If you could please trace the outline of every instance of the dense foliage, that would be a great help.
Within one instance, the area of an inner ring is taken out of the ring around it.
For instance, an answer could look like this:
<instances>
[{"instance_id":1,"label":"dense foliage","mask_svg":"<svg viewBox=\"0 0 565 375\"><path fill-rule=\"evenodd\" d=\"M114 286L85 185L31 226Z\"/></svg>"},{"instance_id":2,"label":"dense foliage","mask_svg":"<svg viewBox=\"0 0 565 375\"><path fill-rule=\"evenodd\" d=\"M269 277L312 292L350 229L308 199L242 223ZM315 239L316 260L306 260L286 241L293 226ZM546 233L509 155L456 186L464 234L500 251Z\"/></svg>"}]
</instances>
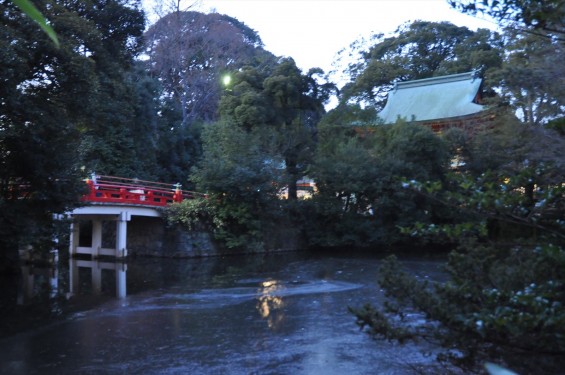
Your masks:
<instances>
[{"instance_id":1,"label":"dense foliage","mask_svg":"<svg viewBox=\"0 0 565 375\"><path fill-rule=\"evenodd\" d=\"M565 107L565 89L563 83L563 77L565 77L565 67L562 63L565 59L565 43L560 43L552 38L529 33L521 33L509 28L505 35L507 39L506 48L506 57L500 69L492 71L490 82L499 88L500 95L498 99L507 103L517 110L517 114L527 123L533 125L540 125L561 116Z\"/></svg>"},{"instance_id":2,"label":"dense foliage","mask_svg":"<svg viewBox=\"0 0 565 375\"><path fill-rule=\"evenodd\" d=\"M266 162L273 163L281 160L280 168L285 171L289 199L297 199L296 182L303 177L314 153L317 124L325 111L323 105L328 99L332 84L318 82L316 78L324 73L319 69L311 69L307 74L303 74L292 59L284 58L270 72L263 68L243 69L233 76L234 82L222 99L220 110L222 116L236 126L251 132L258 129L267 134L266 141L272 155Z\"/></svg>"},{"instance_id":3,"label":"dense foliage","mask_svg":"<svg viewBox=\"0 0 565 375\"><path fill-rule=\"evenodd\" d=\"M204 151L202 160L194 170L192 176L199 189L207 191L214 203L208 206L208 222L214 233L228 248L262 248L267 244L273 247L273 241L265 239L272 236L276 227L288 227L291 233L297 222L287 215L290 209L287 202L297 200L297 180L303 177L313 158L317 124L324 111L323 103L327 98L330 87L325 84L319 84L314 77L319 71L314 69L304 76L291 59L282 59L269 70L247 67L236 73L220 104L221 121L208 127L204 133L203 142ZM170 217L172 221L184 221L192 214L190 209ZM280 201L284 189L289 201Z\"/></svg>"},{"instance_id":4,"label":"dense foliage","mask_svg":"<svg viewBox=\"0 0 565 375\"><path fill-rule=\"evenodd\" d=\"M76 201L79 191L81 167L86 164L93 168L100 166L125 170L119 160L125 160L131 169L131 149L125 144L116 145L117 136L124 132L130 134L134 113L124 78L137 50L144 23L143 16L134 2L120 1L45 1L36 5L51 20L60 42L58 49L31 19L22 14L11 2L0 2L0 14L2 26L0 30L0 60L2 80L0 87L0 237L1 257L13 257L18 244L30 243L36 237L50 237L52 214L63 212Z\"/></svg>"},{"instance_id":5,"label":"dense foliage","mask_svg":"<svg viewBox=\"0 0 565 375\"><path fill-rule=\"evenodd\" d=\"M563 0L506 0L502 1L496 0L449 0L450 4L457 9L465 13L487 15L495 19L501 26L516 25L524 30L531 31L538 31L542 33L549 33L558 35L561 40L564 36L565 30L565 22L564 17L565 10Z\"/></svg>"},{"instance_id":6,"label":"dense foliage","mask_svg":"<svg viewBox=\"0 0 565 375\"><path fill-rule=\"evenodd\" d=\"M468 142L466 148L468 165L458 172L446 175L444 183L406 181L403 188L416 192L463 214L458 220L443 224L422 222L402 228L402 232L414 238L428 238L435 242L441 239L457 239L458 248L450 253L447 269L449 282L434 284L420 280L404 271L400 262L393 258L383 264L379 282L392 299L383 309L367 306L354 310L360 325L366 327L374 335L401 341L422 338L434 341L447 349L438 358L451 361L468 371L478 371L476 366L487 361L496 361L522 373L561 373L565 351L562 331L565 320L565 304L563 269L565 258L565 198L562 177L565 171L561 151L564 140L554 132L507 123ZM421 312L433 325L411 325L406 313L411 311ZM483 153L487 147L500 150L499 154L491 151L487 165ZM543 152L539 151L540 139L545 139Z\"/></svg>"},{"instance_id":7,"label":"dense foliage","mask_svg":"<svg viewBox=\"0 0 565 375\"><path fill-rule=\"evenodd\" d=\"M416 125L401 122L392 126L367 127L365 136L359 138L353 130L344 132L341 128L327 125L321 129L318 153L309 173L316 181L319 192L308 203L310 220L308 224L308 235L312 245L323 246L354 246L359 247L390 246L402 242L398 227L417 220L431 224L438 216L437 207L432 201L400 188L402 179L442 180L448 163L447 145L429 129Z\"/></svg>"},{"instance_id":8,"label":"dense foliage","mask_svg":"<svg viewBox=\"0 0 565 375\"><path fill-rule=\"evenodd\" d=\"M209 199L207 222L217 238L230 248L261 248L265 235L269 232L270 226L275 224L272 219L278 214L277 203L277 194L281 186L280 169L280 158L276 160L262 139L266 134L259 129L252 131L247 131L228 122L220 122L207 128L204 137L204 159L192 175L199 189L206 190L210 195Z\"/></svg>"}]
</instances>

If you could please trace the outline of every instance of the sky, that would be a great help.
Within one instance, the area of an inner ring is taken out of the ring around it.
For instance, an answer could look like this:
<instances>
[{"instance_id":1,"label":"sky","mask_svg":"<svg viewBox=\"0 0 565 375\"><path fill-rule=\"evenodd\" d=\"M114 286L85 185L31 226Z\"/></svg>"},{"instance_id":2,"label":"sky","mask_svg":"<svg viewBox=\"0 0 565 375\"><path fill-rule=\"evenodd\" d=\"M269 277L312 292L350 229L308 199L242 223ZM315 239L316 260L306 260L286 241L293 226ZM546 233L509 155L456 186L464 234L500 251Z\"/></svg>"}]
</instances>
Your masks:
<instances>
[{"instance_id":1,"label":"sky","mask_svg":"<svg viewBox=\"0 0 565 375\"><path fill-rule=\"evenodd\" d=\"M392 33L403 23L417 20L440 21L449 21L459 26L466 26L473 30L480 28L497 28L494 23L457 12L449 6L446 0L202 0L195 10L207 13L212 10L232 16L258 32L267 50L278 56L290 56L304 72L313 67L319 67L329 72L339 50L346 48L353 42L362 37L369 37L375 33Z\"/></svg>"}]
</instances>

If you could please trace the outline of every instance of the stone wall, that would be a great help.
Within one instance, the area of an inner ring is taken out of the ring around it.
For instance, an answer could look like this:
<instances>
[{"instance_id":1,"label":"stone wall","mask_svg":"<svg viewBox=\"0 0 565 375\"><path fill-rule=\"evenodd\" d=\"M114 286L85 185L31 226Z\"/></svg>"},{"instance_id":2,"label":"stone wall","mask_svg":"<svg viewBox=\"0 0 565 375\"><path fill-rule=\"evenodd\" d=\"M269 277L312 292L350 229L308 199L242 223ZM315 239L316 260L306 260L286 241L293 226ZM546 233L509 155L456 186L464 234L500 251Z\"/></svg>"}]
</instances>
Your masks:
<instances>
[{"instance_id":1,"label":"stone wall","mask_svg":"<svg viewBox=\"0 0 565 375\"><path fill-rule=\"evenodd\" d=\"M301 238L297 230L289 225L282 225L274 233L270 233L265 237L263 246L235 250L223 248L213 241L212 235L204 230L195 230L191 231L181 226L167 227L163 219L159 218L133 216L128 224L127 233L127 239L128 255L133 257L138 256L150 256L184 258L205 257L240 253L261 253L287 251L294 251L302 248Z\"/></svg>"},{"instance_id":2,"label":"stone wall","mask_svg":"<svg viewBox=\"0 0 565 375\"><path fill-rule=\"evenodd\" d=\"M127 227L127 242L128 254L129 256L152 255L156 256L160 254L163 245L164 227L162 219L149 217L133 216Z\"/></svg>"},{"instance_id":3,"label":"stone wall","mask_svg":"<svg viewBox=\"0 0 565 375\"><path fill-rule=\"evenodd\" d=\"M128 224L127 234L128 252L129 256L148 256L171 257L192 257L213 256L218 255L216 246L213 243L209 234L205 232L191 231L178 227L170 228L166 227L164 220L160 218L142 217L132 217L132 219Z\"/></svg>"}]
</instances>

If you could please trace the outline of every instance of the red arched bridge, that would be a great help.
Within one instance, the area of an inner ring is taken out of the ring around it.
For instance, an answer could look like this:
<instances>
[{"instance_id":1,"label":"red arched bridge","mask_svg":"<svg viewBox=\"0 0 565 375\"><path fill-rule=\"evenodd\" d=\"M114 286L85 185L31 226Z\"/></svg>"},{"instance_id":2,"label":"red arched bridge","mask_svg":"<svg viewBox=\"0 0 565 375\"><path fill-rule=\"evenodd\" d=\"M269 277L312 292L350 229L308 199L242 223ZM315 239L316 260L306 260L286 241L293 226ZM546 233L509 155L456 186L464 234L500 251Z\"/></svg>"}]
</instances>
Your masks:
<instances>
[{"instance_id":1,"label":"red arched bridge","mask_svg":"<svg viewBox=\"0 0 565 375\"><path fill-rule=\"evenodd\" d=\"M160 217L162 213L158 208L173 203L177 203L187 199L193 199L197 197L206 197L205 194L182 190L180 184L171 184L119 177L98 175L94 174L86 180L88 191L80 200L86 204L73 210L70 214L72 218L70 238L70 256L81 254L89 255L94 258L101 256L111 256L120 258L128 256L128 235L127 227L133 216ZM80 243L81 222L91 222L90 226L84 226L83 230L90 230L90 234L84 233L89 239L88 243ZM115 222L115 233L103 234L103 222ZM109 246L102 238L113 240L115 242Z\"/></svg>"},{"instance_id":2,"label":"red arched bridge","mask_svg":"<svg viewBox=\"0 0 565 375\"><path fill-rule=\"evenodd\" d=\"M84 202L114 204L129 204L147 206L165 206L170 203L181 202L186 199L192 199L196 197L206 197L206 195L192 191L183 191L180 184L171 184L127 178L111 176L97 175L92 174L91 178L86 179L89 190L81 199Z\"/></svg>"}]
</instances>

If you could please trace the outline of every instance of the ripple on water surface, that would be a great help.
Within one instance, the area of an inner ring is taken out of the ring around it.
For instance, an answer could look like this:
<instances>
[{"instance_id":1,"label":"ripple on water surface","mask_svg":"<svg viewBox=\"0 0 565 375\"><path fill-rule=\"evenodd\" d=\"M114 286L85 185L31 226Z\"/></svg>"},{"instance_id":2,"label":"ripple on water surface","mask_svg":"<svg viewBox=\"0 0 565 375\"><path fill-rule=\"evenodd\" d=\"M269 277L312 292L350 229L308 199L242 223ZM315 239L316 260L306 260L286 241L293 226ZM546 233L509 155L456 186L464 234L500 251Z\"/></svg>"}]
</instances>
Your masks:
<instances>
[{"instance_id":1,"label":"ripple on water surface","mask_svg":"<svg viewBox=\"0 0 565 375\"><path fill-rule=\"evenodd\" d=\"M203 289L192 292L184 292L180 290L176 293L167 292L161 295L145 299L128 304L128 308L133 311L165 309L181 309L185 308L196 309L205 309L222 307L241 303L265 297L285 297L342 292L362 288L361 284L332 280L293 281L285 282L278 280L271 280L255 282L246 280L238 282L238 285L245 284L255 284L247 286L237 286L225 288Z\"/></svg>"}]
</instances>

